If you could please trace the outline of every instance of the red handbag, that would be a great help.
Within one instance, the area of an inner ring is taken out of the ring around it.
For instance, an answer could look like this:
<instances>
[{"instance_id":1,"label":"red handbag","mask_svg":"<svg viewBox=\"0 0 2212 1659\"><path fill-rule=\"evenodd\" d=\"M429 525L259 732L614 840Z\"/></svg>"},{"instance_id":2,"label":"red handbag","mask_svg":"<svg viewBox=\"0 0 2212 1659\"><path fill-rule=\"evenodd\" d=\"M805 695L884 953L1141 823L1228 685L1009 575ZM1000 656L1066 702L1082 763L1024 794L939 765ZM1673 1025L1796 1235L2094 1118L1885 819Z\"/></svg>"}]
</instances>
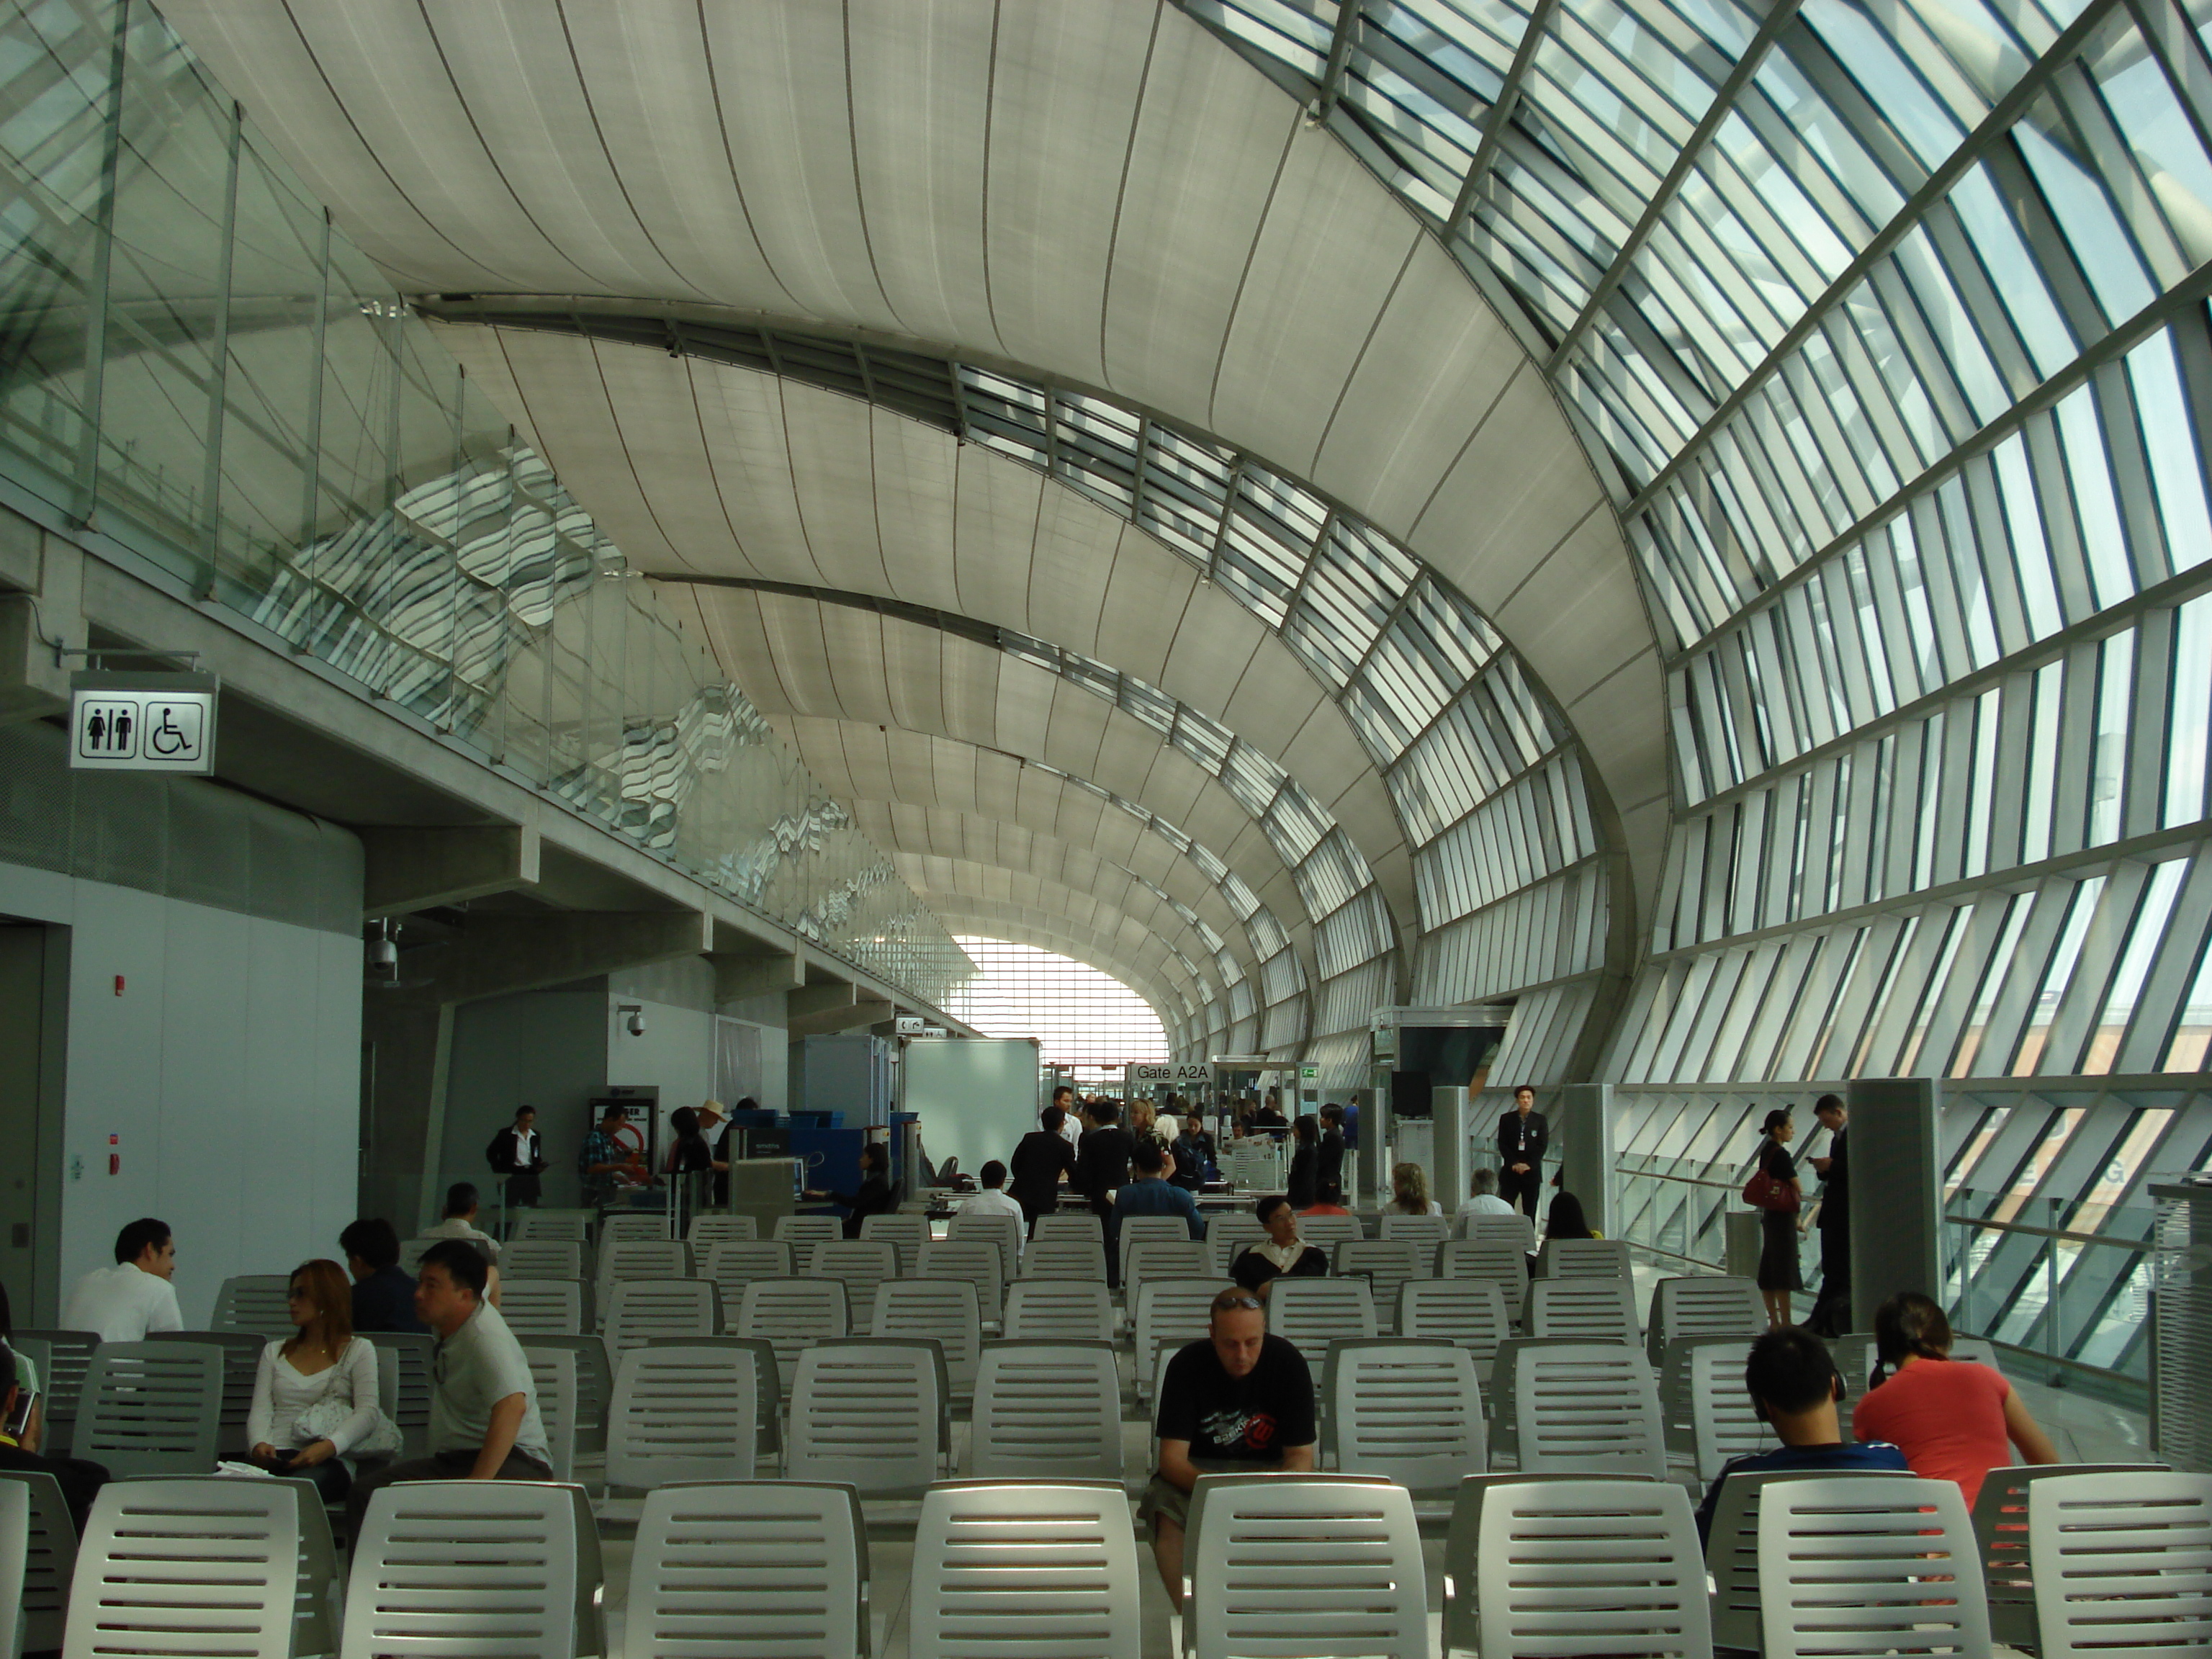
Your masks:
<instances>
[{"instance_id":1,"label":"red handbag","mask_svg":"<svg viewBox=\"0 0 2212 1659\"><path fill-rule=\"evenodd\" d=\"M1744 1186L1741 1196L1750 1206L1758 1210L1787 1213L1795 1212L1800 1206L1800 1198L1787 1183L1778 1182L1762 1167L1755 1171Z\"/></svg>"}]
</instances>

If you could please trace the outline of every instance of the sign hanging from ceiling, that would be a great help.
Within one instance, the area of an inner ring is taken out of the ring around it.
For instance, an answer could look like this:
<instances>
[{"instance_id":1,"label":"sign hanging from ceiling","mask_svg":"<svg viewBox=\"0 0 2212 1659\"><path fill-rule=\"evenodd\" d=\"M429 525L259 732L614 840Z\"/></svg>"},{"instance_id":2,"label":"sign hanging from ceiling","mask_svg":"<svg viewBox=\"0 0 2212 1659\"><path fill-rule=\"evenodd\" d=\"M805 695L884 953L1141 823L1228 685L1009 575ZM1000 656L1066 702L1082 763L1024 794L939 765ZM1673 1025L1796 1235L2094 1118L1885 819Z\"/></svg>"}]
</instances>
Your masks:
<instances>
[{"instance_id":1,"label":"sign hanging from ceiling","mask_svg":"<svg viewBox=\"0 0 2212 1659\"><path fill-rule=\"evenodd\" d=\"M1136 1094L1163 1087L1177 1091L1209 1087L1213 1080L1213 1067L1204 1063L1129 1064L1125 1068L1125 1092Z\"/></svg>"},{"instance_id":2,"label":"sign hanging from ceiling","mask_svg":"<svg viewBox=\"0 0 2212 1659\"><path fill-rule=\"evenodd\" d=\"M128 672L94 671L72 676L70 766L76 769L137 770L210 775L215 765L218 682L215 675L195 672Z\"/></svg>"}]
</instances>

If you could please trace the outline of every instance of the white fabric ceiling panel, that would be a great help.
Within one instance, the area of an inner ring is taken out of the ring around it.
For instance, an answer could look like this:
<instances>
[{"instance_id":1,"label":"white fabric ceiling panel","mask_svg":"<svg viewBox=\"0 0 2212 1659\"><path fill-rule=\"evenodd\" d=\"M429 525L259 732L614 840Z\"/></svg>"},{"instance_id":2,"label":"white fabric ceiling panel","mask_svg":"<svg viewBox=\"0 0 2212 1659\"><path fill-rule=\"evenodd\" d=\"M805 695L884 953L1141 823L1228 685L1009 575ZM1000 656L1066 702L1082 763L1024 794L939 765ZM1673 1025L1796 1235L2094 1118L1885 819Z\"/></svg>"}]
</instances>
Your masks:
<instances>
[{"instance_id":1,"label":"white fabric ceiling panel","mask_svg":"<svg viewBox=\"0 0 2212 1659\"><path fill-rule=\"evenodd\" d=\"M1312 467L1313 480L1399 535L1405 536L1514 370L1526 359L1494 313L1472 294L1467 276L1432 238L1420 238L1367 343Z\"/></svg>"},{"instance_id":2,"label":"white fabric ceiling panel","mask_svg":"<svg viewBox=\"0 0 2212 1659\"><path fill-rule=\"evenodd\" d=\"M994 13L988 0L851 0L846 8L853 86L867 90L851 105L851 135L861 199L869 205L870 252L890 304L908 333L939 339L994 337L988 307L990 287L983 257L983 216ZM878 213L876 204L896 203L907 211Z\"/></svg>"},{"instance_id":3,"label":"white fabric ceiling panel","mask_svg":"<svg viewBox=\"0 0 2212 1659\"><path fill-rule=\"evenodd\" d=\"M1387 835L1395 837L1396 821L1386 787L1372 775L1362 779L1337 799L1332 808L1345 831L1357 845L1371 845L1374 838ZM1410 939L1418 931L1414 896L1409 881L1395 884L1381 878L1382 860L1370 859L1370 866L1376 873L1379 886L1402 933ZM1390 850L1401 850L1395 844Z\"/></svg>"},{"instance_id":4,"label":"white fabric ceiling panel","mask_svg":"<svg viewBox=\"0 0 2212 1659\"><path fill-rule=\"evenodd\" d=\"M1638 593L1606 580L1620 549L1608 526L1594 514L1566 537L1555 551L1527 576L1510 599L1492 614L1498 626L1520 641L1547 646L1547 656L1558 665L1546 688L1561 705L1571 708L1596 681L1631 659L1651 653L1649 622Z\"/></svg>"},{"instance_id":5,"label":"white fabric ceiling panel","mask_svg":"<svg viewBox=\"0 0 2212 1659\"><path fill-rule=\"evenodd\" d=\"M1210 49L1188 29L1163 27L1152 54L1143 98L1127 146L1127 178L1117 218L1105 317L1106 386L1154 408L1208 408L1215 372L1248 260L1283 153L1303 116L1295 104L1231 53Z\"/></svg>"},{"instance_id":6,"label":"white fabric ceiling panel","mask_svg":"<svg viewBox=\"0 0 2212 1659\"><path fill-rule=\"evenodd\" d=\"M1060 679L1050 696L1048 723L1041 757L1078 777L1093 777L1099 769L1101 750L1109 719L1121 725L1136 726L1137 722L1116 713L1114 707L1088 690Z\"/></svg>"},{"instance_id":7,"label":"white fabric ceiling panel","mask_svg":"<svg viewBox=\"0 0 2212 1659\"><path fill-rule=\"evenodd\" d=\"M891 591L878 532L873 484L871 406L858 400L834 396L785 399L785 434L790 448L800 512L815 564L827 586L844 590L880 593Z\"/></svg>"},{"instance_id":8,"label":"white fabric ceiling panel","mask_svg":"<svg viewBox=\"0 0 2212 1659\"><path fill-rule=\"evenodd\" d=\"M1060 787L1056 809L1051 816L1052 833L1058 838L1080 845L1094 840L1103 816L1114 810L1106 802L1086 791L1071 788L1055 780Z\"/></svg>"},{"instance_id":9,"label":"white fabric ceiling panel","mask_svg":"<svg viewBox=\"0 0 2212 1659\"><path fill-rule=\"evenodd\" d=\"M826 653L819 607L795 605L774 595L753 595L758 608L769 655L756 667L738 665L739 684L763 713L780 711L834 717L840 712L834 670Z\"/></svg>"},{"instance_id":10,"label":"white fabric ceiling panel","mask_svg":"<svg viewBox=\"0 0 2212 1659\"><path fill-rule=\"evenodd\" d=\"M1288 746L1284 757L1286 764L1295 760L1294 774L1324 805L1334 811L1333 804L1362 778L1378 778L1352 726L1337 704L1326 700L1317 705ZM1384 848L1379 844L1367 853L1371 861ZM1394 822L1390 837L1394 842L1401 834Z\"/></svg>"},{"instance_id":11,"label":"white fabric ceiling panel","mask_svg":"<svg viewBox=\"0 0 2212 1659\"><path fill-rule=\"evenodd\" d=\"M892 750L899 744L901 734L887 732L872 725L861 725L848 721L837 726L837 737L844 753L848 775L853 785L852 798L887 798L896 793L898 775L890 760Z\"/></svg>"},{"instance_id":12,"label":"white fabric ceiling panel","mask_svg":"<svg viewBox=\"0 0 2212 1659\"><path fill-rule=\"evenodd\" d=\"M871 453L875 475L868 488L878 506L877 527L892 594L908 602L957 612L960 609L954 534L954 506L964 447L948 442L945 433L880 407L872 411Z\"/></svg>"},{"instance_id":13,"label":"white fabric ceiling panel","mask_svg":"<svg viewBox=\"0 0 2212 1659\"><path fill-rule=\"evenodd\" d=\"M761 595L764 615L788 607L816 615L826 645L839 710L849 720L889 726L896 714L886 683L884 635L896 623L889 623L875 613L837 606L822 606L773 594ZM783 636L772 626L771 637Z\"/></svg>"},{"instance_id":14,"label":"white fabric ceiling panel","mask_svg":"<svg viewBox=\"0 0 2212 1659\"><path fill-rule=\"evenodd\" d=\"M744 574L807 585L825 585L811 552L797 495L785 425L783 386L771 377L716 373L713 366L691 360L691 400L700 419L709 468L704 476L673 474L716 495L735 544L686 550L700 568L720 575ZM653 495L668 494L671 472L653 457L632 453L633 465L654 475ZM562 465L549 447L544 452L558 470Z\"/></svg>"},{"instance_id":15,"label":"white fabric ceiling panel","mask_svg":"<svg viewBox=\"0 0 2212 1659\"><path fill-rule=\"evenodd\" d=\"M933 745L926 743L900 742L890 745L892 793L896 799L936 804L937 775Z\"/></svg>"},{"instance_id":16,"label":"white fabric ceiling panel","mask_svg":"<svg viewBox=\"0 0 2212 1659\"><path fill-rule=\"evenodd\" d=\"M1224 709L1240 679L1268 635L1258 618L1211 583L1201 583L1194 592L1177 629L1176 647L1161 673L1160 688L1208 713Z\"/></svg>"},{"instance_id":17,"label":"white fabric ceiling panel","mask_svg":"<svg viewBox=\"0 0 2212 1659\"><path fill-rule=\"evenodd\" d=\"M1036 520L1032 566L1029 576L1028 632L1089 655L1098 656L1101 612L1127 524L1070 489L1044 490ZM967 446L965 453L979 453L976 446Z\"/></svg>"},{"instance_id":18,"label":"white fabric ceiling panel","mask_svg":"<svg viewBox=\"0 0 2212 1659\"><path fill-rule=\"evenodd\" d=\"M968 640L947 637L944 653L948 658L965 651L1000 658L999 689L994 734L972 738L1033 758L1043 757L1053 698L1062 684L1060 677L1028 663L997 653ZM966 738L971 734L956 731L950 734Z\"/></svg>"},{"instance_id":19,"label":"white fabric ceiling panel","mask_svg":"<svg viewBox=\"0 0 2212 1659\"><path fill-rule=\"evenodd\" d=\"M1096 655L1137 678L1158 685L1164 674L1168 654L1200 580L1195 569L1169 555L1150 537L1131 526L1124 526L1097 619Z\"/></svg>"},{"instance_id":20,"label":"white fabric ceiling panel","mask_svg":"<svg viewBox=\"0 0 2212 1659\"><path fill-rule=\"evenodd\" d=\"M608 474L603 487L612 495L626 474L675 562L695 570L702 556L721 555L710 569L726 568L738 538L717 495L708 490L645 490L630 457L641 453L670 459L678 471L702 478L711 477L704 435L692 401L690 362L648 350L600 346L594 349L594 362L617 440L603 459ZM650 556L620 542L627 559L650 565ZM578 398L588 399L589 387L578 386ZM567 422L554 418L549 423L566 429ZM595 495L603 485L594 478Z\"/></svg>"},{"instance_id":21,"label":"white fabric ceiling panel","mask_svg":"<svg viewBox=\"0 0 2212 1659\"><path fill-rule=\"evenodd\" d=\"M1420 230L1395 199L1375 190L1372 178L1339 141L1301 123L1295 134L1249 264L1212 401L1207 429L1238 431L1255 451L1309 474L1337 397L1352 374L1364 342Z\"/></svg>"},{"instance_id":22,"label":"white fabric ceiling panel","mask_svg":"<svg viewBox=\"0 0 2212 1659\"><path fill-rule=\"evenodd\" d=\"M1105 724L1092 769L1086 769L1083 775L1100 779L1143 777L1159 752L1159 735L1144 723L1124 715ZM1091 699L1103 711L1107 705L1095 696Z\"/></svg>"},{"instance_id":23,"label":"white fabric ceiling panel","mask_svg":"<svg viewBox=\"0 0 2212 1659\"><path fill-rule=\"evenodd\" d=\"M1007 755L969 750L965 763L975 777L971 794L980 813L1012 821L1018 818L1020 784L1028 769L1018 759ZM939 799L950 803L963 798L955 793L940 759L939 770ZM966 746L945 744L938 745L940 751Z\"/></svg>"},{"instance_id":24,"label":"white fabric ceiling panel","mask_svg":"<svg viewBox=\"0 0 2212 1659\"><path fill-rule=\"evenodd\" d=\"M1256 652L1245 665L1224 708L1223 723L1253 746L1271 756L1284 757L1285 765L1294 751L1296 738L1318 708L1328 702L1320 684L1286 653Z\"/></svg>"},{"instance_id":25,"label":"white fabric ceiling panel","mask_svg":"<svg viewBox=\"0 0 2212 1659\"><path fill-rule=\"evenodd\" d=\"M1029 633L1030 548L1043 491L1054 487L1040 472L1018 465L985 462L981 453L971 445L963 456L956 510L956 562L959 612Z\"/></svg>"},{"instance_id":26,"label":"white fabric ceiling panel","mask_svg":"<svg viewBox=\"0 0 2212 1659\"><path fill-rule=\"evenodd\" d=\"M879 631L894 723L919 732L947 730L945 701L946 665L943 658L945 636L941 630L887 623Z\"/></svg>"},{"instance_id":27,"label":"white fabric ceiling panel","mask_svg":"<svg viewBox=\"0 0 2212 1659\"><path fill-rule=\"evenodd\" d=\"M1010 660L1000 653L986 651L940 632L939 651L944 689L945 732L987 732L995 730L998 714L1001 670Z\"/></svg>"}]
</instances>

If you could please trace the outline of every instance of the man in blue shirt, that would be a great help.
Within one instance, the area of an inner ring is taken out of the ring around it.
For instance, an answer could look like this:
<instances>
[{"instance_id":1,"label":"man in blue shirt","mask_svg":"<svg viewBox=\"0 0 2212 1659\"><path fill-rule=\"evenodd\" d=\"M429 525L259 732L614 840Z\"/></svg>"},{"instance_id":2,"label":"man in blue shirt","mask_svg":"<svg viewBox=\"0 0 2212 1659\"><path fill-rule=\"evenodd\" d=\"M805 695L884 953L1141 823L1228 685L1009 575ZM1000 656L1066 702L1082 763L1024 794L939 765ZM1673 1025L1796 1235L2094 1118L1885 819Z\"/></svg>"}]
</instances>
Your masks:
<instances>
[{"instance_id":1,"label":"man in blue shirt","mask_svg":"<svg viewBox=\"0 0 2212 1659\"><path fill-rule=\"evenodd\" d=\"M1844 1385L1826 1346L1802 1328L1784 1327L1762 1334L1752 1346L1745 1373L1746 1386L1757 1414L1773 1429L1780 1444L1773 1449L1730 1459L1709 1489L1695 1516L1701 1541L1708 1537L1720 1493L1730 1474L1778 1470L1815 1470L1832 1473L1875 1470L1911 1473L1900 1449L1884 1442L1845 1443L1841 1435L1838 1407Z\"/></svg>"},{"instance_id":2,"label":"man in blue shirt","mask_svg":"<svg viewBox=\"0 0 2212 1659\"><path fill-rule=\"evenodd\" d=\"M1121 1221L1131 1216L1176 1216L1184 1218L1192 1239L1202 1238L1205 1227L1192 1194L1167 1180L1173 1169L1173 1157L1156 1139L1137 1140L1130 1157L1134 1178L1121 1187L1107 1223L1107 1246L1110 1260L1118 1261Z\"/></svg>"}]
</instances>

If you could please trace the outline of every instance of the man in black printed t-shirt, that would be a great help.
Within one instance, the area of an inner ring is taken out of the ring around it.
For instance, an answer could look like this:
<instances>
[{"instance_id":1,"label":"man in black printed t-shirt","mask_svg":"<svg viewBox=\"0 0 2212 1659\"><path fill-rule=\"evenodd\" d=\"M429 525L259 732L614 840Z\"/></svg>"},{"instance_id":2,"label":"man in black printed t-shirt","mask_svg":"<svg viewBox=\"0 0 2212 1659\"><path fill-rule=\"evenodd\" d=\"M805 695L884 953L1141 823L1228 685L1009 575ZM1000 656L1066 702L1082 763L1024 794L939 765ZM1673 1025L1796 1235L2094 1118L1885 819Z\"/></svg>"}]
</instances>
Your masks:
<instances>
[{"instance_id":1,"label":"man in black printed t-shirt","mask_svg":"<svg viewBox=\"0 0 2212 1659\"><path fill-rule=\"evenodd\" d=\"M1208 1339L1183 1347L1170 1362L1162 1380L1156 1424L1159 1443L1159 1462L1139 1509L1152 1524L1156 1561L1172 1603L1182 1605L1184 1537L1192 1489L1200 1474L1211 1472L1311 1471L1316 1468L1316 1399L1310 1372L1303 1355L1288 1340L1266 1333L1263 1304L1248 1291L1232 1289L1218 1295L1211 1305Z\"/></svg>"}]
</instances>

